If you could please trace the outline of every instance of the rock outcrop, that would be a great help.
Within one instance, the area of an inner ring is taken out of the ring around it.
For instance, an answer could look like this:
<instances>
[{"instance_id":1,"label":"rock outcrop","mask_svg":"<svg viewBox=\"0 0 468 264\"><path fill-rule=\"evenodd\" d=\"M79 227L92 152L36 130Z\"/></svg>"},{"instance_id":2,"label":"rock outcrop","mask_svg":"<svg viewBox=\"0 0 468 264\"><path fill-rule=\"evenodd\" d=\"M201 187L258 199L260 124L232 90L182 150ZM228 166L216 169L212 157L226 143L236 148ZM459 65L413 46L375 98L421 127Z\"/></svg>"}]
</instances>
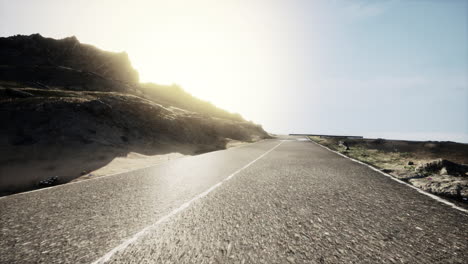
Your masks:
<instances>
[{"instance_id":1,"label":"rock outcrop","mask_svg":"<svg viewBox=\"0 0 468 264\"><path fill-rule=\"evenodd\" d=\"M417 178L410 179L409 182L415 186L429 192L440 195L460 199L468 199L468 166L460 164L444 159L438 159L420 165L416 167L415 172L421 176Z\"/></svg>"},{"instance_id":2,"label":"rock outcrop","mask_svg":"<svg viewBox=\"0 0 468 264\"><path fill-rule=\"evenodd\" d=\"M443 159L438 159L433 161L422 164L417 167L416 170L418 172L425 175L436 174L446 175L459 176L467 176L468 170L468 166L460 164Z\"/></svg>"},{"instance_id":3,"label":"rock outcrop","mask_svg":"<svg viewBox=\"0 0 468 264\"><path fill-rule=\"evenodd\" d=\"M39 33L28 36L19 35L6 38L0 38L0 65L6 65L20 67L33 67L37 68L44 67L63 67L99 75L107 79L121 81L129 83L136 83L139 81L138 72L132 68L128 55L124 52L119 53L103 51L96 48L90 45L80 43L75 36L58 40L42 37Z\"/></svg>"},{"instance_id":4,"label":"rock outcrop","mask_svg":"<svg viewBox=\"0 0 468 264\"><path fill-rule=\"evenodd\" d=\"M463 199L464 202L468 197L468 177L458 177L447 175L434 175L426 177L408 180L411 184L419 188L437 195L459 199Z\"/></svg>"}]
</instances>

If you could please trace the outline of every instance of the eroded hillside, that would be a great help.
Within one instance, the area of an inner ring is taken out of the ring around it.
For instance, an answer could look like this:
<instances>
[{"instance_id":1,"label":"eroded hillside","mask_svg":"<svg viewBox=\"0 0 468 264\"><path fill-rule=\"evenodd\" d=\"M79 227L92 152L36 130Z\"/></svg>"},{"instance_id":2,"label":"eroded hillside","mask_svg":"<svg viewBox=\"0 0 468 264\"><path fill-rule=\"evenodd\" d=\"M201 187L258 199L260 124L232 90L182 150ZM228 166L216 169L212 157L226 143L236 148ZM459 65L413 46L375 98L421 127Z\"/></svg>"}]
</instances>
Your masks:
<instances>
[{"instance_id":1,"label":"eroded hillside","mask_svg":"<svg viewBox=\"0 0 468 264\"><path fill-rule=\"evenodd\" d=\"M237 114L232 114L194 97L178 87L138 83L138 74L132 67L127 54L102 51L89 45L82 44L74 37L61 40L47 39L37 35L0 38L0 117L4 125L0 129L0 192L5 194L38 187L39 182L53 176L59 179L54 183L64 183L105 165L115 158L133 152L149 155L177 152L189 155L223 149L230 140L252 142L269 136L260 126L244 120Z\"/></svg>"}]
</instances>

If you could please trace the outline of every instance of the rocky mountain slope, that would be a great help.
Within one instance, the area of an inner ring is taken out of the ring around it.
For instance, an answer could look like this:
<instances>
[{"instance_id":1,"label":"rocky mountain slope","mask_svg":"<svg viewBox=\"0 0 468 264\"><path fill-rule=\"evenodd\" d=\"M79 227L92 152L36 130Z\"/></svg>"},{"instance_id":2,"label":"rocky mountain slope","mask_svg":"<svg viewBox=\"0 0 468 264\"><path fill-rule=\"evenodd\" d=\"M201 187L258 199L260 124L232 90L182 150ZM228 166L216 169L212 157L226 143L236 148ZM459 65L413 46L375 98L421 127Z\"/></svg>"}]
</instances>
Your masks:
<instances>
[{"instance_id":1,"label":"rocky mountain slope","mask_svg":"<svg viewBox=\"0 0 468 264\"><path fill-rule=\"evenodd\" d=\"M39 187L39 182L56 177L50 184L67 182L87 172L103 166L115 158L130 152L135 152L147 155L177 152L190 155L224 148L230 139L252 142L269 136L260 126L244 120L240 115L227 112L192 96L184 91L180 87L138 83L138 73L132 68L127 54L102 51L89 45L82 44L74 37L59 40L49 39L36 34L29 36L17 36L0 39L0 118L4 125L0 127L0 193L5 194Z\"/></svg>"}]
</instances>

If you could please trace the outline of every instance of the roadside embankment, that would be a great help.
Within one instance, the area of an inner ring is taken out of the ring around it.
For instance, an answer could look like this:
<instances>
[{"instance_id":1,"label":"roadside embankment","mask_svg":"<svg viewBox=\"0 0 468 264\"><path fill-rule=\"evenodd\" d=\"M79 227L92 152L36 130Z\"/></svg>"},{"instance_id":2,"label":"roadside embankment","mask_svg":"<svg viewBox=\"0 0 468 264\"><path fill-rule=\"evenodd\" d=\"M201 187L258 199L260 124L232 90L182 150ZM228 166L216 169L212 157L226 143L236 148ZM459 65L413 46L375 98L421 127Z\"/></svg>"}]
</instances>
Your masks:
<instances>
[{"instance_id":1,"label":"roadside embankment","mask_svg":"<svg viewBox=\"0 0 468 264\"><path fill-rule=\"evenodd\" d=\"M378 168L394 177L407 182L421 189L437 195L456 200L462 203L468 204L468 145L463 143L429 141L423 142L396 140L374 139L359 139L333 138L310 136L311 140L350 157Z\"/></svg>"}]
</instances>

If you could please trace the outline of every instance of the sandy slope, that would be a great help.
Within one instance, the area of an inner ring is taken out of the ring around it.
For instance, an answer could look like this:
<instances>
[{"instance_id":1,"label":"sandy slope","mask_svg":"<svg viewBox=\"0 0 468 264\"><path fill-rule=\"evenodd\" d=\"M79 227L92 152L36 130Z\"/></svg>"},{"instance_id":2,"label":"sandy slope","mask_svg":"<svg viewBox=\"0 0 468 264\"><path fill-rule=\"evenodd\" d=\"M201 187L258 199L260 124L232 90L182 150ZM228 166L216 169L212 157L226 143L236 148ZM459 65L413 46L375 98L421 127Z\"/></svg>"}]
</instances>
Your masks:
<instances>
[{"instance_id":1,"label":"sandy slope","mask_svg":"<svg viewBox=\"0 0 468 264\"><path fill-rule=\"evenodd\" d=\"M149 155L139 154L141 153L130 152L124 157L119 157L115 158L105 166L97 169L93 171L87 172L82 176L71 181L73 182L96 178L125 172L135 170L152 166L175 159L191 155L185 155L178 152L168 153L167 154ZM228 140L230 141L226 144L226 148L230 148L244 146L250 143L242 141L234 140ZM189 150L188 147L186 152L190 152L190 148Z\"/></svg>"},{"instance_id":2,"label":"sandy slope","mask_svg":"<svg viewBox=\"0 0 468 264\"><path fill-rule=\"evenodd\" d=\"M176 152L167 154L153 155L145 155L133 152L129 152L126 157L119 157L115 158L109 163L103 167L99 168L73 180L72 182L84 180L121 173L148 167L168 161L174 159L187 156Z\"/></svg>"}]
</instances>

